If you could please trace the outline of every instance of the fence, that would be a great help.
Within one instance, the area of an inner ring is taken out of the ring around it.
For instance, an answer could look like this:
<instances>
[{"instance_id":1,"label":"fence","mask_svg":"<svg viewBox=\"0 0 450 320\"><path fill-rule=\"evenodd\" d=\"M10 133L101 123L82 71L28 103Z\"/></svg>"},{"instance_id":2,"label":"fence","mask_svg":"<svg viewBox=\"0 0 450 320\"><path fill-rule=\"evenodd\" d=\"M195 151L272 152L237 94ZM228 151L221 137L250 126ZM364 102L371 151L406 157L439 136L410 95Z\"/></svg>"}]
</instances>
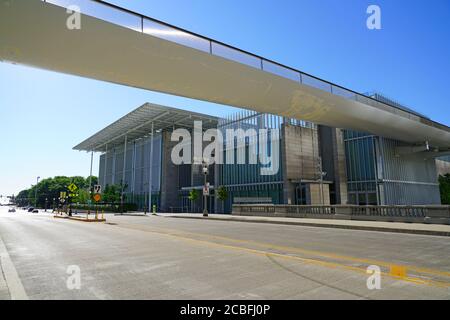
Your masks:
<instances>
[{"instance_id":1,"label":"fence","mask_svg":"<svg viewBox=\"0 0 450 320\"><path fill-rule=\"evenodd\" d=\"M304 206L290 205L239 205L233 204L232 215L249 216L258 216L277 217L300 218L329 219L356 220L371 221L402 222L421 223L444 224L450 224L450 206L442 206L438 205L432 206L368 206L346 205L328 205L320 206L308 205Z\"/></svg>"}]
</instances>

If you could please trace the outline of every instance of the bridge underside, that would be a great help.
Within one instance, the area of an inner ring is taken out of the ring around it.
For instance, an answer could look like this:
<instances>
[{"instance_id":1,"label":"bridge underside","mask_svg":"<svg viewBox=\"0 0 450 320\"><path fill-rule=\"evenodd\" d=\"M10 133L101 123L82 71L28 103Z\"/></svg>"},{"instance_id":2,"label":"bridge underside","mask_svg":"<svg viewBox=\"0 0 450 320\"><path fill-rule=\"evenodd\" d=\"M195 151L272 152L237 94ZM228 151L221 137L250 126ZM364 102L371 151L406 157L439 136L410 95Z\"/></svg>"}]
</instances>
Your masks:
<instances>
[{"instance_id":1,"label":"bridge underside","mask_svg":"<svg viewBox=\"0 0 450 320\"><path fill-rule=\"evenodd\" d=\"M444 126L396 109L388 110L345 98L259 69L124 27L86 15L81 16L81 30L69 30L66 26L68 15L66 9L36 0L18 0L14 1L0 0L0 60L7 61L114 83L218 103L305 120L334 127L353 129L413 143L429 142L432 146L447 150L450 146L450 130Z\"/></svg>"}]
</instances>

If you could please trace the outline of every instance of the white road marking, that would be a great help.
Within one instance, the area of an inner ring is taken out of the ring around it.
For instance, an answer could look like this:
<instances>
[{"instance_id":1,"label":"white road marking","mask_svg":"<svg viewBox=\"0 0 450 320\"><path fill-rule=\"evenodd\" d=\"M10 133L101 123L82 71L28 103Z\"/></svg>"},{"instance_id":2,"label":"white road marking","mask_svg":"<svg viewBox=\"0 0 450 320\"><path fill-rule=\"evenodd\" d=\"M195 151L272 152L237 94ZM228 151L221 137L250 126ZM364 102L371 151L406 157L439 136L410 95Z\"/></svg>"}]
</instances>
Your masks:
<instances>
[{"instance_id":1,"label":"white road marking","mask_svg":"<svg viewBox=\"0 0 450 320\"><path fill-rule=\"evenodd\" d=\"M0 236L0 262L3 272L4 277L10 293L11 300L28 300L28 297L12 261L6 248Z\"/></svg>"}]
</instances>

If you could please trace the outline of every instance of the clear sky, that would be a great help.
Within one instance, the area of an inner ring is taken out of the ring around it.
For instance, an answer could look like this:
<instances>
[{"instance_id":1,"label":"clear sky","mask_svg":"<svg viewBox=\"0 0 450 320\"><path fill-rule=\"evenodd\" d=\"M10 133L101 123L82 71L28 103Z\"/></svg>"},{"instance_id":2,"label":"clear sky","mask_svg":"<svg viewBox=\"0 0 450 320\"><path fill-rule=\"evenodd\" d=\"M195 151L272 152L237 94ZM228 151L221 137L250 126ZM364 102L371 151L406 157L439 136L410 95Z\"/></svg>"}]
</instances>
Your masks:
<instances>
[{"instance_id":1,"label":"clear sky","mask_svg":"<svg viewBox=\"0 0 450 320\"><path fill-rule=\"evenodd\" d=\"M449 99L450 83L450 0L413 1L405 0L294 0L290 1L260 0L223 0L219 1L193 0L135 1L109 0L116 4L238 47L315 75L360 92L378 91L440 122L450 125ZM72 150L73 146L146 101L217 115L229 114L233 108L121 86L12 64L0 63L0 195L12 194L30 186L38 176L43 178L58 175L89 175L90 155ZM372 3L381 7L382 30L369 30L366 26L366 9ZM94 174L98 173L98 158L94 157Z\"/></svg>"}]
</instances>

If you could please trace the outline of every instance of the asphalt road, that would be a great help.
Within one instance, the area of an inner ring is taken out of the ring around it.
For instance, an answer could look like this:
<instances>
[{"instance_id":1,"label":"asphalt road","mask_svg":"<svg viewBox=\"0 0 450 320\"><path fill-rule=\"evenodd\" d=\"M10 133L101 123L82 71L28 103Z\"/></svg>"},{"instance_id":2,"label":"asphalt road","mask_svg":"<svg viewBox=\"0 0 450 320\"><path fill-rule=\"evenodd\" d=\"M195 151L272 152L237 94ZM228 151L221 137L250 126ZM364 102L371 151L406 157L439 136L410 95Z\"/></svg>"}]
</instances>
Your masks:
<instances>
[{"instance_id":1,"label":"asphalt road","mask_svg":"<svg viewBox=\"0 0 450 320\"><path fill-rule=\"evenodd\" d=\"M20 210L16 213L7 213L7 208L0 207L0 235L8 257L2 256L3 274L12 291L21 285L28 299L450 299L450 242L448 237L426 236L377 232L225 221L197 220L153 216L147 217L107 216L107 223L90 223L54 218L48 213L31 214ZM381 289L369 290L366 283L369 276L365 269L370 265L380 266L381 272ZM7 293L0 277L0 299L8 299ZM15 285L11 271L12 267L17 277ZM79 282L73 277L77 275L79 269Z\"/></svg>"}]
</instances>

